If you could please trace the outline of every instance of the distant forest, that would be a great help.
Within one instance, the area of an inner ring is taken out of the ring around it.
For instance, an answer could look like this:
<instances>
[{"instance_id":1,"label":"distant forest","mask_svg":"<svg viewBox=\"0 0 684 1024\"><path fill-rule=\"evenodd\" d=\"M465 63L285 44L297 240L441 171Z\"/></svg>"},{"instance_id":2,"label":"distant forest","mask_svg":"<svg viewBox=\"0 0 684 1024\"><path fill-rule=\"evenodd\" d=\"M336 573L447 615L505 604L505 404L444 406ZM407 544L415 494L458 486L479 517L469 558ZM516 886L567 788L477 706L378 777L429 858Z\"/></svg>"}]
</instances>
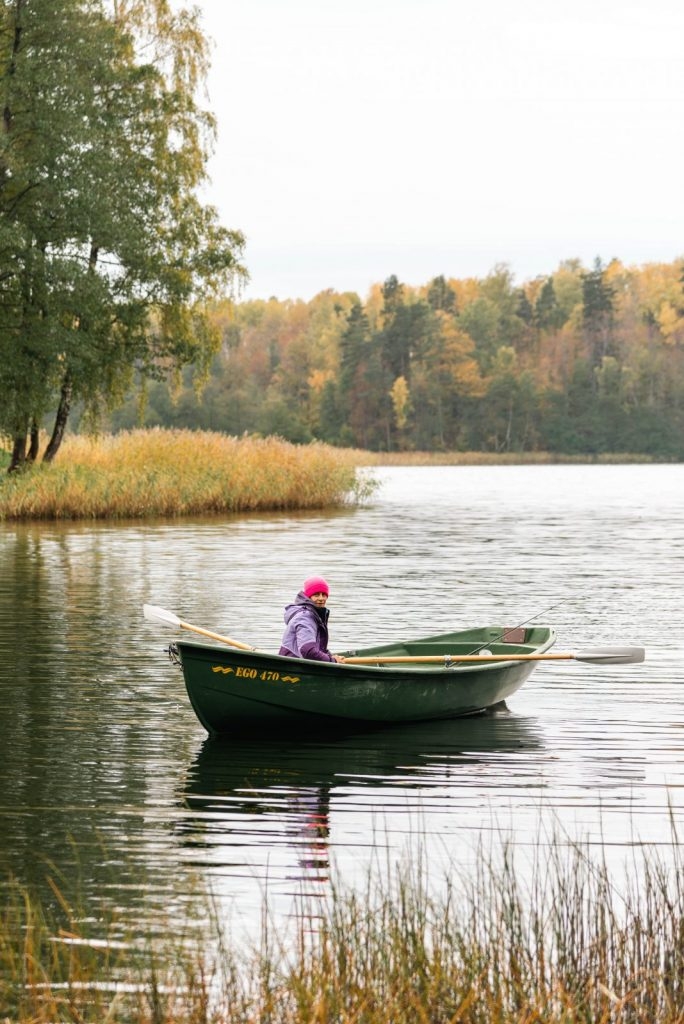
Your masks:
<instances>
[{"instance_id":1,"label":"distant forest","mask_svg":"<svg viewBox=\"0 0 684 1024\"><path fill-rule=\"evenodd\" d=\"M403 284L394 276L372 287L364 302L356 294L324 291L308 302L273 299L214 305L211 315L223 341L201 390L188 371L173 389L162 381L148 386L144 403L132 396L110 419L115 431L138 424L209 429L234 434L278 435L293 442L325 441L333 445L380 451L430 451L545 452L574 454L631 453L678 460L684 458L684 262L626 267L616 259L604 265L598 258L589 270L576 260L564 261L554 274L516 286L508 266L498 266L484 279L453 279L441 276L418 288Z\"/></svg>"}]
</instances>

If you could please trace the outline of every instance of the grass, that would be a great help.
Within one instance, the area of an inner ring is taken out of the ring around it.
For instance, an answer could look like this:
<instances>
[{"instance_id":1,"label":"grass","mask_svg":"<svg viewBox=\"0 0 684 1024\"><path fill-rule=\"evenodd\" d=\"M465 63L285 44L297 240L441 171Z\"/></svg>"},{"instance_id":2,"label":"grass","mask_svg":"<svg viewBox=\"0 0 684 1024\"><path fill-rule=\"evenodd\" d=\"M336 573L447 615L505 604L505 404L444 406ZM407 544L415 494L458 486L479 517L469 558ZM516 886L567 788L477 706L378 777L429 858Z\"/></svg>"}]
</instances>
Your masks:
<instances>
[{"instance_id":1,"label":"grass","mask_svg":"<svg viewBox=\"0 0 684 1024\"><path fill-rule=\"evenodd\" d=\"M373 485L357 474L358 454L321 444L297 446L276 438L232 437L210 432L154 430L134 431L95 439L83 436L69 436L52 465L39 464L0 479L0 520L137 518L298 509L320 509L363 498Z\"/></svg>"},{"instance_id":2,"label":"grass","mask_svg":"<svg viewBox=\"0 0 684 1024\"><path fill-rule=\"evenodd\" d=\"M529 883L522 883L509 847L496 867L483 856L473 877L463 879L453 870L439 895L431 897L421 856L381 881L370 877L364 892L335 889L313 933L307 913L294 936L266 929L260 947L242 951L231 946L214 911L211 949L169 938L143 949L132 942L90 945L82 921L67 918L58 928L15 885L0 937L0 1005L7 1007L5 1021L38 1024L66 1020L118 1024L505 1024L655 1024L680 1024L684 1019L684 869L676 843L672 866L639 847L619 891L602 854L590 856L581 846L557 844L537 849Z\"/></svg>"}]
</instances>

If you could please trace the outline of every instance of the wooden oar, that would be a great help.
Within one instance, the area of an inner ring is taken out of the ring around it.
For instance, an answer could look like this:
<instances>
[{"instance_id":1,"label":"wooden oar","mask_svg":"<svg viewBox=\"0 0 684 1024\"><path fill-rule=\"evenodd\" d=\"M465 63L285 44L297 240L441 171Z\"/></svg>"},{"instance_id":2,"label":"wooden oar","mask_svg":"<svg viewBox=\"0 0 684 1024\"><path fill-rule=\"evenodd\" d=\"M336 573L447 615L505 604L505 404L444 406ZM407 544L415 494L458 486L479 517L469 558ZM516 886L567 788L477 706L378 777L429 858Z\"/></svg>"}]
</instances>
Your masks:
<instances>
[{"instance_id":1,"label":"wooden oar","mask_svg":"<svg viewBox=\"0 0 684 1024\"><path fill-rule=\"evenodd\" d=\"M623 664L644 662L645 656L645 649L637 646L592 648L572 653L566 652L533 654L475 654L461 655L455 654L428 656L387 656L345 657L345 663L361 665L410 663L415 664L443 664L475 662L479 663L521 661L570 660L601 664Z\"/></svg>"},{"instance_id":2,"label":"wooden oar","mask_svg":"<svg viewBox=\"0 0 684 1024\"><path fill-rule=\"evenodd\" d=\"M257 649L249 645L193 625L183 621L174 614L160 607L147 604L143 604L144 617L149 620L161 623L170 627L188 630L233 647L253 652Z\"/></svg>"}]
</instances>

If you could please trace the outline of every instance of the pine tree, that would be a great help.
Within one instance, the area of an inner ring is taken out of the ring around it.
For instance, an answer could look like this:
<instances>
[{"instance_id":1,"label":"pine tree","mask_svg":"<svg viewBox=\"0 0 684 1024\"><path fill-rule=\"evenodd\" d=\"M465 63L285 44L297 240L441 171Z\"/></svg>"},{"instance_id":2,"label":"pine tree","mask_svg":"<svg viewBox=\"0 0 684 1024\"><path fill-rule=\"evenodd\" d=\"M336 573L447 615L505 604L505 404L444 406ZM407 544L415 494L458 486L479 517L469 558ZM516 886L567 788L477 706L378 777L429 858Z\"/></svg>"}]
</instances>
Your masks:
<instances>
[{"instance_id":1,"label":"pine tree","mask_svg":"<svg viewBox=\"0 0 684 1024\"><path fill-rule=\"evenodd\" d=\"M591 367L600 367L605 356L614 355L614 288L606 281L605 270L599 257L597 257L592 270L582 274L582 319L585 336L587 340Z\"/></svg>"}]
</instances>

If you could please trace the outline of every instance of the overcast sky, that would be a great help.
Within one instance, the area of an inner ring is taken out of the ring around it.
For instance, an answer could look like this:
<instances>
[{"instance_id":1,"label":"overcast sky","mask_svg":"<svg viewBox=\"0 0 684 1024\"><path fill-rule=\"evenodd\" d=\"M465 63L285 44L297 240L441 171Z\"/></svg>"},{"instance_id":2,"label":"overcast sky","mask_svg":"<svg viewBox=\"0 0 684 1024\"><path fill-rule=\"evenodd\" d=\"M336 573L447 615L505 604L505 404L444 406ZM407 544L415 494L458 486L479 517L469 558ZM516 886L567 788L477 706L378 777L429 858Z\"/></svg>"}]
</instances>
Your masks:
<instances>
[{"instance_id":1,"label":"overcast sky","mask_svg":"<svg viewBox=\"0 0 684 1024\"><path fill-rule=\"evenodd\" d=\"M201 11L203 30L214 42L208 106L218 117L219 139L211 163L211 198L226 226L242 229L247 238L246 260L252 279L244 298L310 298L322 289L355 290L364 298L370 285L394 274L410 286L424 284L436 275L484 277L498 263L507 263L519 283L553 271L563 259L619 258L630 266L684 256L684 3L680 0L279 0L193 0Z\"/></svg>"}]
</instances>

